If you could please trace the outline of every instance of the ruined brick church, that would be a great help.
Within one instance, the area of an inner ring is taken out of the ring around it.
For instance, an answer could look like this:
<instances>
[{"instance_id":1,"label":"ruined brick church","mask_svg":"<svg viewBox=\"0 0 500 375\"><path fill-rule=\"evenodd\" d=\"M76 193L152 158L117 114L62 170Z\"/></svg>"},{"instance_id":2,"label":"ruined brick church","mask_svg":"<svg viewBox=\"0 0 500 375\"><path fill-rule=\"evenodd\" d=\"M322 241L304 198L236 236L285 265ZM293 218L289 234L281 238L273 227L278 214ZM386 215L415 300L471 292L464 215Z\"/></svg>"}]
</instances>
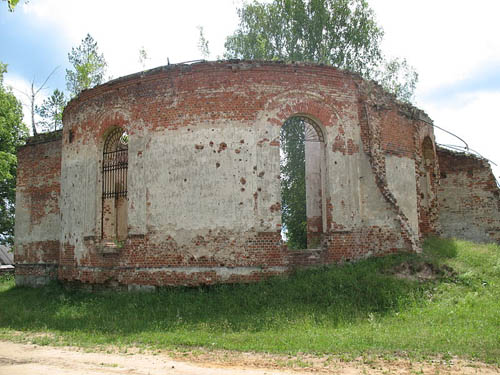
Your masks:
<instances>
[{"instance_id":1,"label":"ruined brick church","mask_svg":"<svg viewBox=\"0 0 500 375\"><path fill-rule=\"evenodd\" d=\"M18 152L15 242L16 281L18 285L42 285L53 279L80 285L147 289L168 285L192 285L256 281L269 276L285 273L297 267L321 265L402 251L419 251L423 237L434 234L484 241L500 241L499 190L488 163L480 158L436 147L432 122L420 109L398 102L374 83L332 67L312 64L246 61L221 61L170 65L116 79L83 92L69 103L64 112L62 131L32 137ZM280 128L290 118L300 118L306 130L305 155L306 180L307 248L291 251L281 236L280 157Z\"/></svg>"}]
</instances>

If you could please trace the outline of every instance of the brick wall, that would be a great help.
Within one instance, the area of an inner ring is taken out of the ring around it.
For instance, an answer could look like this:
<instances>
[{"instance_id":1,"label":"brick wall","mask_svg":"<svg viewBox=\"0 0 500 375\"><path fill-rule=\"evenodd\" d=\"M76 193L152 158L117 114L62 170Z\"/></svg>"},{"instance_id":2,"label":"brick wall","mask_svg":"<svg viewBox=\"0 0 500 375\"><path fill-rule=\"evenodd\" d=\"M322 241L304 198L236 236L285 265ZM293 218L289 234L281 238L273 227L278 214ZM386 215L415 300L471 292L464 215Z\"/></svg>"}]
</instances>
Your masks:
<instances>
[{"instance_id":1,"label":"brick wall","mask_svg":"<svg viewBox=\"0 0 500 375\"><path fill-rule=\"evenodd\" d=\"M440 209L439 220L442 235L446 237L454 237L467 240L482 242L500 242L500 192L489 164L486 160L467 154L454 152L444 149L438 149L437 153L440 171L440 184L438 190L439 205Z\"/></svg>"},{"instance_id":2,"label":"brick wall","mask_svg":"<svg viewBox=\"0 0 500 375\"><path fill-rule=\"evenodd\" d=\"M15 245L14 261L16 265L16 284L21 285L42 285L57 277L57 266L59 262L60 234L60 211L59 207L60 189L61 145L61 131L39 135L29 139L26 145L19 148L17 153L18 163L16 198Z\"/></svg>"},{"instance_id":3,"label":"brick wall","mask_svg":"<svg viewBox=\"0 0 500 375\"><path fill-rule=\"evenodd\" d=\"M286 272L294 267L331 263L404 250L419 251L421 213L418 178L422 142L425 136L433 137L428 118L415 108L400 104L373 83L331 67L308 64L289 64L266 62L228 61L163 67L121 78L84 92L70 102L64 113L59 201L61 220L56 229L60 238L58 278L67 282L119 286L146 286L251 281ZM306 116L315 122L325 139L321 152L321 176L315 176L317 198L314 227L321 229L318 249L293 252L281 240L279 145L280 128L289 116ZM102 209L101 190L102 149L105 136L113 127L120 127L128 133L127 237L114 242L102 238ZM38 216L38 206L30 204L22 215ZM56 174L36 176L49 185Z\"/></svg>"}]
</instances>

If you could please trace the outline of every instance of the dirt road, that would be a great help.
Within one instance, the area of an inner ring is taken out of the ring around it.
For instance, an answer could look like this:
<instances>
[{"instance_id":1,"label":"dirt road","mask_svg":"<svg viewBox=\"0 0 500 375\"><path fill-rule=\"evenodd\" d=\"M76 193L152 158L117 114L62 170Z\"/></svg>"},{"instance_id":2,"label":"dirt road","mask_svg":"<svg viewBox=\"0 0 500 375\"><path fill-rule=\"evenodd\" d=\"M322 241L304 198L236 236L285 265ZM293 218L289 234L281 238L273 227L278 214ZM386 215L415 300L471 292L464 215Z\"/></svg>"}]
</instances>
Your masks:
<instances>
[{"instance_id":1,"label":"dirt road","mask_svg":"<svg viewBox=\"0 0 500 375\"><path fill-rule=\"evenodd\" d=\"M430 362L416 363L408 360L386 361L362 361L344 362L330 359L326 360L307 358L286 361L287 357L274 356L246 353L212 352L194 356L187 355L188 362L176 360L164 353L155 354L91 353L76 348L40 346L0 341L0 375L115 375L119 374L138 375L239 375L273 375L322 373L355 375L360 374L500 374L499 368L478 363L459 361L451 363L434 363ZM287 369L282 366L292 367Z\"/></svg>"}]
</instances>

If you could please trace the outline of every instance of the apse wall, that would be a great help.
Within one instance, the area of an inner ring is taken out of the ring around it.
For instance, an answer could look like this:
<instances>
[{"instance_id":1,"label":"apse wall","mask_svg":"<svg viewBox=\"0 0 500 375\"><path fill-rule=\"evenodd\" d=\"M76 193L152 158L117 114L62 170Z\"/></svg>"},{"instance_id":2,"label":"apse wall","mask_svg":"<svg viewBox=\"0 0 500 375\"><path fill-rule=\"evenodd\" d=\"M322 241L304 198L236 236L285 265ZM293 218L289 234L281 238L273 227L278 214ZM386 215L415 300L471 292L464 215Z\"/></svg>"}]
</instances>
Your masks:
<instances>
[{"instance_id":1,"label":"apse wall","mask_svg":"<svg viewBox=\"0 0 500 375\"><path fill-rule=\"evenodd\" d=\"M422 161L422 142L426 136L434 142L429 118L417 109L397 102L374 83L362 80L359 76L327 66L247 61L223 61L161 67L118 79L83 92L69 103L64 113L60 175L60 209L58 279L70 282L139 288L166 285L193 285L226 282L254 281L301 266L325 264L400 251L419 251L422 217L429 217L428 232L433 230L432 208L422 208L421 177L425 172ZM314 248L290 251L281 237L280 158L280 130L285 120L298 115L314 123L324 140L314 151L322 160L311 181L317 206L314 238L320 238ZM106 140L115 128L126 135L127 148L126 191L126 210L110 218L109 205L103 204L103 170L108 164L102 160ZM107 227L125 227L125 235L106 235ZM436 191L432 181L430 191Z\"/></svg>"}]
</instances>

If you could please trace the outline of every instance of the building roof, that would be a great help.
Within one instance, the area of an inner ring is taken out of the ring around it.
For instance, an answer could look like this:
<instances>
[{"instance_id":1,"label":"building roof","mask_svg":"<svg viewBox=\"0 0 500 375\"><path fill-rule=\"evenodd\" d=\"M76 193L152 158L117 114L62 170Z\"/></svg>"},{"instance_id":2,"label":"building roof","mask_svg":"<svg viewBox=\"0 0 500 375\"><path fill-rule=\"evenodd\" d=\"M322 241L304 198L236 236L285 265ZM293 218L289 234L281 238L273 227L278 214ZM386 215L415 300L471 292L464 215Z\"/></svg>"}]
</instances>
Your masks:
<instances>
[{"instance_id":1,"label":"building roof","mask_svg":"<svg viewBox=\"0 0 500 375\"><path fill-rule=\"evenodd\" d=\"M12 265L13 263L13 254L8 247L4 245L0 245L0 265Z\"/></svg>"}]
</instances>

